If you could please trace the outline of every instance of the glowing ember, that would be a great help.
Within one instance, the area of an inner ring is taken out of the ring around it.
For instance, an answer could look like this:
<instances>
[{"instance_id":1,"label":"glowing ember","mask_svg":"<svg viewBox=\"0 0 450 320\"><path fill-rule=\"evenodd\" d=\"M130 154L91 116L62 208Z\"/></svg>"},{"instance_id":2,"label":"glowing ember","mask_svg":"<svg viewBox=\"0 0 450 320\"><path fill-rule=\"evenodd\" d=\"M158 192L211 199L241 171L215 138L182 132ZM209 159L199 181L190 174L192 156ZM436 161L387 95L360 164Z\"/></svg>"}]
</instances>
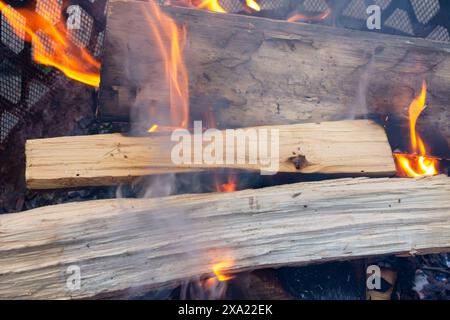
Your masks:
<instances>
[{"instance_id":1,"label":"glowing ember","mask_svg":"<svg viewBox=\"0 0 450 320\"><path fill-rule=\"evenodd\" d=\"M309 16L301 14L296 14L292 16L287 19L288 22L319 22L324 20L329 17L331 13L331 9L329 8L327 8L324 12L318 15L313 16Z\"/></svg>"},{"instance_id":2,"label":"glowing ember","mask_svg":"<svg viewBox=\"0 0 450 320\"><path fill-rule=\"evenodd\" d=\"M213 265L212 269L217 279L221 282L227 281L234 278L233 276L227 275L224 271L231 268L233 266L234 262L231 260L225 260L220 262Z\"/></svg>"},{"instance_id":3,"label":"glowing ember","mask_svg":"<svg viewBox=\"0 0 450 320\"><path fill-rule=\"evenodd\" d=\"M22 38L25 41L31 42L33 46L33 60L37 63L56 68L64 73L67 77L92 86L98 87L100 82L100 63L94 58L84 49L78 47L69 40L69 36L66 27L62 24L54 26L40 15L33 11L25 8L14 9L0 0L0 10L17 36ZM26 18L27 24L24 28L16 23L14 17L17 12ZM47 16L52 16L49 12ZM54 7L50 5L48 8ZM44 12L43 16L46 16Z\"/></svg>"},{"instance_id":4,"label":"glowing ember","mask_svg":"<svg viewBox=\"0 0 450 320\"><path fill-rule=\"evenodd\" d=\"M187 70L182 52L186 38L186 31L183 29L179 29L173 19L164 14L154 0L149 0L149 12L144 11L147 21L164 63L165 76L169 87L170 95L170 103L171 125L175 127L184 128L188 128L189 116L189 94L188 83L189 83Z\"/></svg>"},{"instance_id":5,"label":"glowing ember","mask_svg":"<svg viewBox=\"0 0 450 320\"><path fill-rule=\"evenodd\" d=\"M260 10L261 12L261 6L254 0L246 0L246 5L250 8L254 10L259 12Z\"/></svg>"},{"instance_id":6,"label":"glowing ember","mask_svg":"<svg viewBox=\"0 0 450 320\"><path fill-rule=\"evenodd\" d=\"M398 174L402 176L412 177L431 176L438 174L438 165L439 163L437 159L427 156L426 146L416 130L417 121L426 106L426 102L427 86L424 80L420 95L413 100L409 108L410 138L410 150L411 154L394 154L395 159L396 161Z\"/></svg>"},{"instance_id":7,"label":"glowing ember","mask_svg":"<svg viewBox=\"0 0 450 320\"><path fill-rule=\"evenodd\" d=\"M232 192L236 191L236 177L235 175L231 175L230 177L229 175L228 181L227 183L221 184L219 188L216 189L221 192Z\"/></svg>"},{"instance_id":8,"label":"glowing ember","mask_svg":"<svg viewBox=\"0 0 450 320\"><path fill-rule=\"evenodd\" d=\"M221 185L221 192L232 192L236 191L236 184L231 182L224 184Z\"/></svg>"}]
</instances>

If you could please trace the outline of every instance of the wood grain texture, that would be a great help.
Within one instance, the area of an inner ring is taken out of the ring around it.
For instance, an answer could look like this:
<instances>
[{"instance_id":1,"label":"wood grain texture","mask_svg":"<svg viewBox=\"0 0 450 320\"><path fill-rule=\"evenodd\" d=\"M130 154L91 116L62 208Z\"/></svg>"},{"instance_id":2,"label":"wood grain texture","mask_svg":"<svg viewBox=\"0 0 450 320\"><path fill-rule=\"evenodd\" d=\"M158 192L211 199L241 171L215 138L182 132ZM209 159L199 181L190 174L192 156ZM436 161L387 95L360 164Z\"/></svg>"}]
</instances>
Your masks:
<instances>
[{"instance_id":1,"label":"wood grain texture","mask_svg":"<svg viewBox=\"0 0 450 320\"><path fill-rule=\"evenodd\" d=\"M225 259L233 259L233 266L226 272L234 272L264 268L306 264L388 254L417 254L446 251L450 246L450 178L442 176L420 179L382 178L375 179L361 178L302 183L241 192L177 196L157 199L129 199L80 202L40 208L25 212L0 216L0 298L56 298L60 299L97 297L120 291L132 294L151 289L174 286L191 277L203 275L211 276L211 265ZM67 269L71 264L81 267L81 289L70 292L66 287Z\"/></svg>"},{"instance_id":2,"label":"wood grain texture","mask_svg":"<svg viewBox=\"0 0 450 320\"><path fill-rule=\"evenodd\" d=\"M297 23L292 23L255 17L229 14L218 14L189 8L167 7L163 10L170 14L180 26L186 26L188 36L184 54L190 77L191 116L196 119L208 108L214 108L219 128L239 127L324 121L361 116L371 113L382 115L394 115L407 118L407 108L416 94L420 91L422 80L426 79L429 89L429 106L418 123L420 128L438 128L446 137L450 137L450 97L447 92L450 85L450 44L426 40ZM117 0L110 4L105 42L105 54L102 66L99 117L106 119L127 119L131 109L133 114L140 114L140 108L146 109L153 105L156 110L167 109L168 102L165 88L157 74L163 74L161 68L162 64L143 15L146 2Z\"/></svg>"},{"instance_id":3,"label":"wood grain texture","mask_svg":"<svg viewBox=\"0 0 450 320\"><path fill-rule=\"evenodd\" d=\"M244 132L256 131L257 135L249 138L246 145L240 145L233 139L228 139L225 131L219 132L223 139L224 157L231 153L225 150L230 141L235 141L233 150L236 158L243 159L243 164L236 161L219 164L208 164L204 161L199 164L175 164L171 157L171 151L176 142L172 142L170 136L157 134L146 137L128 137L117 134L82 136L29 140L26 145L26 180L29 188L41 189L95 185L111 185L128 181L135 177L154 174L223 168L250 170L257 171L263 169L260 154L254 164L249 161L250 143L264 141L260 132L266 129L279 131L279 145L268 145L269 155L279 152L277 163L280 172L303 173L314 173L377 176L391 176L395 174L395 167L390 146L383 128L373 122L365 120L355 120L293 125L250 128L246 128ZM257 145L252 150L258 149Z\"/></svg>"}]
</instances>

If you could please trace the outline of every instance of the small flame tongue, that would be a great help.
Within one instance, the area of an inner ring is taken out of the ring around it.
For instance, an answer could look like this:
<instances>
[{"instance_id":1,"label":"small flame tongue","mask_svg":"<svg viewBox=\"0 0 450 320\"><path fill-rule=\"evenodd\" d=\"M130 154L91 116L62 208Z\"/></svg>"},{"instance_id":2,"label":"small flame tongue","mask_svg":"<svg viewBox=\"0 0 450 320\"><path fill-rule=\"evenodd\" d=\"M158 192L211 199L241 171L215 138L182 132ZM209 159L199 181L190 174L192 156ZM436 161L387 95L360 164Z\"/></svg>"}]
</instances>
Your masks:
<instances>
[{"instance_id":1,"label":"small flame tongue","mask_svg":"<svg viewBox=\"0 0 450 320\"><path fill-rule=\"evenodd\" d=\"M62 24L55 26L35 12L26 8L14 9L0 0L0 10L7 21L17 36L21 38L25 41L31 42L33 46L33 60L37 63L56 68L63 72L66 76L77 81L96 87L100 85L100 62L93 58L88 51L73 44L69 39L69 34L65 26ZM15 21L17 13L26 18L27 26L23 27ZM49 12L47 16L52 16ZM50 47L47 43L51 43ZM54 7L50 5L49 8Z\"/></svg>"},{"instance_id":2,"label":"small flame tongue","mask_svg":"<svg viewBox=\"0 0 450 320\"><path fill-rule=\"evenodd\" d=\"M426 100L427 88L425 80L422 86L421 93L414 99L410 105L409 110L410 140L410 154L394 154L398 169L398 174L402 176L412 177L431 176L438 174L438 160L427 156L427 152L426 147L422 139L416 129L417 121L426 106Z\"/></svg>"},{"instance_id":3,"label":"small flame tongue","mask_svg":"<svg viewBox=\"0 0 450 320\"><path fill-rule=\"evenodd\" d=\"M327 8L325 11L317 15L307 16L309 15L299 14L295 14L291 16L286 20L289 22L319 22L324 20L330 16L331 14L331 9Z\"/></svg>"},{"instance_id":4,"label":"small flame tongue","mask_svg":"<svg viewBox=\"0 0 450 320\"><path fill-rule=\"evenodd\" d=\"M246 0L246 6L253 10L258 12L261 11L261 7L257 1L253 0Z\"/></svg>"},{"instance_id":5,"label":"small flame tongue","mask_svg":"<svg viewBox=\"0 0 450 320\"><path fill-rule=\"evenodd\" d=\"M200 9L204 9L215 12L226 13L226 11L220 4L218 0L204 0L195 6Z\"/></svg>"},{"instance_id":6,"label":"small flame tongue","mask_svg":"<svg viewBox=\"0 0 450 320\"><path fill-rule=\"evenodd\" d=\"M426 151L423 142L416 132L416 127L417 121L419 117L425 108L427 89L426 84L424 80L422 87L420 95L414 99L409 108L410 133L411 147L411 153L418 153L421 155L425 155Z\"/></svg>"}]
</instances>

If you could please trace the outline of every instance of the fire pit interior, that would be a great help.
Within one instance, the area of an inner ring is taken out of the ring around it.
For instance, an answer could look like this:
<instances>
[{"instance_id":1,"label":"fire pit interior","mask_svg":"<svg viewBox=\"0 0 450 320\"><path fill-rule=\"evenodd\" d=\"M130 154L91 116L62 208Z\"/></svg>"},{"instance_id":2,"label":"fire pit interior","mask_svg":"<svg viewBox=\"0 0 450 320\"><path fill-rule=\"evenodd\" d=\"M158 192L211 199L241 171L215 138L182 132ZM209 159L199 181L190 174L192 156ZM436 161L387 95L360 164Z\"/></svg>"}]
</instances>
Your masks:
<instances>
[{"instance_id":1,"label":"fire pit interior","mask_svg":"<svg viewBox=\"0 0 450 320\"><path fill-rule=\"evenodd\" d=\"M450 264L450 179L448 174L450 155L450 3L442 0L166 0L32 0L28 1L0 0L0 299L150 299L375 300L448 299Z\"/></svg>"}]
</instances>

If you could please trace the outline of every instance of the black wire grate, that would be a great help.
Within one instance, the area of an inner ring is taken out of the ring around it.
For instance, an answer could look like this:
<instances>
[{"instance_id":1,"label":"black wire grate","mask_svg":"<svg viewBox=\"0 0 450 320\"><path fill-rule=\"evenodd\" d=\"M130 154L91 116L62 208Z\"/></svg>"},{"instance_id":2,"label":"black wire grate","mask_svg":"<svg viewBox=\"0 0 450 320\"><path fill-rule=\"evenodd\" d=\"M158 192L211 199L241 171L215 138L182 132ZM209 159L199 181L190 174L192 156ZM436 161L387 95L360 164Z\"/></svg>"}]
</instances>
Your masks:
<instances>
[{"instance_id":1,"label":"black wire grate","mask_svg":"<svg viewBox=\"0 0 450 320\"><path fill-rule=\"evenodd\" d=\"M381 29L373 31L391 34L427 38L433 40L450 42L450 2L445 0L342 0L338 1L327 1L327 3L339 9L333 13L336 26L361 30L367 30L366 21L368 15L366 11L369 6L375 4L381 7Z\"/></svg>"},{"instance_id":2,"label":"black wire grate","mask_svg":"<svg viewBox=\"0 0 450 320\"><path fill-rule=\"evenodd\" d=\"M13 131L18 129L25 118L31 115L38 103L47 103L51 98L53 93L67 85L68 81L59 71L34 63L31 58L33 51L37 49L31 44L24 41L25 27L32 23L19 13L18 9L25 7L33 10L47 21L54 25L61 24L68 26L69 38L76 46L87 49L97 57L100 56L104 36L105 14L106 0L31 0L27 1L15 0L3 1L11 7L13 24L15 28L11 27L8 20L0 13L0 147L5 146ZM80 13L80 26L71 26L70 14L76 5ZM38 31L36 33L45 43L45 50L51 50L51 40L47 38L44 32ZM19 29L19 36L14 32Z\"/></svg>"},{"instance_id":3,"label":"black wire grate","mask_svg":"<svg viewBox=\"0 0 450 320\"><path fill-rule=\"evenodd\" d=\"M368 16L366 10L371 5L378 5L381 10L381 29L374 31L385 33L426 38L434 40L450 42L450 1L444 0L289 0L260 0L262 12L258 13L252 12L251 14L263 16L268 16L281 19L286 19L294 12L313 16L326 10L331 9L332 14L321 23L334 26L368 31L366 23ZM248 14L242 7L243 0L218 0L228 12Z\"/></svg>"}]
</instances>

